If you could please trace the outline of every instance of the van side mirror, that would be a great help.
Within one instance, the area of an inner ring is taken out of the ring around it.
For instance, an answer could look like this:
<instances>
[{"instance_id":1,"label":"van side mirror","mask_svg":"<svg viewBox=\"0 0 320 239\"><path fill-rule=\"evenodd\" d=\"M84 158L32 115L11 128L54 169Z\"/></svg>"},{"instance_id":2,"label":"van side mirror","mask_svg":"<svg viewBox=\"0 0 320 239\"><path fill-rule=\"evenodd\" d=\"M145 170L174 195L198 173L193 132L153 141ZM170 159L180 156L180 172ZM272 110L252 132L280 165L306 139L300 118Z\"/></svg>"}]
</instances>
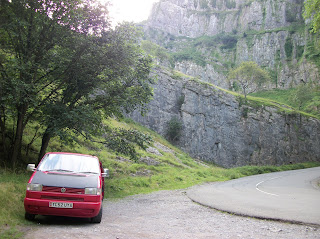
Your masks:
<instances>
[{"instance_id":1,"label":"van side mirror","mask_svg":"<svg viewBox=\"0 0 320 239\"><path fill-rule=\"evenodd\" d=\"M35 170L35 164L28 164L27 167L27 171L29 171L34 172Z\"/></svg>"},{"instance_id":2,"label":"van side mirror","mask_svg":"<svg viewBox=\"0 0 320 239\"><path fill-rule=\"evenodd\" d=\"M102 177L109 177L109 170L110 169L104 168L104 173L102 173Z\"/></svg>"}]
</instances>

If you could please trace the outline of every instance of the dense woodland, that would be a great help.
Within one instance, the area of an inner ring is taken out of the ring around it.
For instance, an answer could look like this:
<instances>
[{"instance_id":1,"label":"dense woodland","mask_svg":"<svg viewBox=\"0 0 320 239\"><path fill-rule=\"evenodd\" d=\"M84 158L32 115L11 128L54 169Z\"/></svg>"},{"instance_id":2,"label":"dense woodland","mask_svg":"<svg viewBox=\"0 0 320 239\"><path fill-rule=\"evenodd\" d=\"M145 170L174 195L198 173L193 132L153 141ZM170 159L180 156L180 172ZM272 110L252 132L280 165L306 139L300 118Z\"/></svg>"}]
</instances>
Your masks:
<instances>
[{"instance_id":1,"label":"dense woodland","mask_svg":"<svg viewBox=\"0 0 320 239\"><path fill-rule=\"evenodd\" d=\"M113 149L135 157L134 143L142 147L149 139L139 132L130 130L111 129L102 123L103 119L110 117L121 117L123 113L131 112L139 106L143 112L143 106L152 98L152 89L150 85L153 81L150 75L152 60L141 49L138 43L141 33L133 24L124 23L112 29L108 17L108 7L93 0L73 0L61 1L51 0L26 0L1 1L0 18L0 128L1 134L0 145L2 166L7 165L17 166L22 156L22 143L27 144L29 149L33 142L24 142L24 131L29 124L34 128L35 134L34 138L42 136L42 146L39 152L39 159L43 156L51 138L57 136L63 141L67 143L73 142L77 134L87 138L104 135L102 143ZM29 152L25 149L24 154Z\"/></svg>"}]
</instances>

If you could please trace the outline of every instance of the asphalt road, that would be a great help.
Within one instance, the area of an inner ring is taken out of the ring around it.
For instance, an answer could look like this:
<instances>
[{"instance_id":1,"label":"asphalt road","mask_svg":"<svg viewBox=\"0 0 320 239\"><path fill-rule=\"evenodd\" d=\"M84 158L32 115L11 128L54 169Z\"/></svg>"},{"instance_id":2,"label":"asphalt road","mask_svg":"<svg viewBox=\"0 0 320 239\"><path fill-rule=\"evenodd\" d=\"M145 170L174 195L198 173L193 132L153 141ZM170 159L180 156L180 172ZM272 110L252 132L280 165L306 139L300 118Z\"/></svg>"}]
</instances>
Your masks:
<instances>
[{"instance_id":1,"label":"asphalt road","mask_svg":"<svg viewBox=\"0 0 320 239\"><path fill-rule=\"evenodd\" d=\"M297 223L320 225L320 191L318 183L320 180L320 167L314 168L273 173L252 176L219 183L211 183L194 187L187 191L187 194L190 199L200 204L216 209L236 214L259 218L287 221Z\"/></svg>"}]
</instances>

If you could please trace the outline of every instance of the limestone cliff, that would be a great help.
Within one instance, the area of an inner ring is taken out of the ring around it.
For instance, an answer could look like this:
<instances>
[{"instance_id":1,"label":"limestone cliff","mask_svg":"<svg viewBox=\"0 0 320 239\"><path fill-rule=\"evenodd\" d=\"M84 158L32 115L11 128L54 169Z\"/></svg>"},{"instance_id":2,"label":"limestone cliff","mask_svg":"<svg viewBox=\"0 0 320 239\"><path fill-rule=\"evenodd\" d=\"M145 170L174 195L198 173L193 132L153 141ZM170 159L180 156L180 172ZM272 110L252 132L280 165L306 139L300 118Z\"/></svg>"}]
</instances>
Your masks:
<instances>
[{"instance_id":1,"label":"limestone cliff","mask_svg":"<svg viewBox=\"0 0 320 239\"><path fill-rule=\"evenodd\" d=\"M144 27L148 39L161 45L174 55L174 68L184 73L225 88L230 88L225 79L227 72L233 67L243 61L254 61L271 71L273 76L273 83L267 88L289 88L298 84L311 81L318 85L320 80L318 66L311 58L315 37L310 34L302 16L303 0L169 0L162 0L154 5L152 12Z\"/></svg>"},{"instance_id":2,"label":"limestone cliff","mask_svg":"<svg viewBox=\"0 0 320 239\"><path fill-rule=\"evenodd\" d=\"M251 104L243 104L236 97L205 83L182 77L174 79L171 72L159 68L156 73L159 79L154 89L155 93L154 99L149 105L150 111L143 117L137 112L131 115L132 118L163 135L166 135L167 124L173 117L177 117L182 123L182 135L176 143L185 151L194 157L226 167L231 167L247 165L277 165L309 161L320 161L320 122L316 119L304 117L297 114L286 113L278 108L274 107ZM182 95L184 100L179 102Z\"/></svg>"},{"instance_id":3,"label":"limestone cliff","mask_svg":"<svg viewBox=\"0 0 320 239\"><path fill-rule=\"evenodd\" d=\"M226 89L230 88L225 78L230 69L243 61L254 61L271 72L274 81L265 87L270 88L289 88L303 82L311 81L315 84L319 84L319 67L311 56L319 57L320 53L312 53L316 38L310 34L302 17L303 2L298 0L162 0L155 4L148 21L143 24L147 42L157 43L160 47L152 49L152 43L147 46L155 54L158 65L156 72L158 80L154 90L154 99L149 105L149 112L143 117L137 113L131 114L132 118L165 136L167 132L167 125L175 117L182 125L181 136L175 143L194 157L226 167L249 165L276 165L316 160L320 162L320 124L319 120L294 113L290 113L278 106L267 106L253 101L244 103L240 98L215 87L211 83Z\"/></svg>"},{"instance_id":4,"label":"limestone cliff","mask_svg":"<svg viewBox=\"0 0 320 239\"><path fill-rule=\"evenodd\" d=\"M290 26L294 23L299 23L303 22L302 14L303 0L268 0L264 1L236 0L161 0L154 6L148 22L149 26L156 28L169 33L175 36L186 36L194 38L204 35L216 35L220 33L238 31L245 32L249 30L261 31L262 30L270 30Z\"/></svg>"}]
</instances>

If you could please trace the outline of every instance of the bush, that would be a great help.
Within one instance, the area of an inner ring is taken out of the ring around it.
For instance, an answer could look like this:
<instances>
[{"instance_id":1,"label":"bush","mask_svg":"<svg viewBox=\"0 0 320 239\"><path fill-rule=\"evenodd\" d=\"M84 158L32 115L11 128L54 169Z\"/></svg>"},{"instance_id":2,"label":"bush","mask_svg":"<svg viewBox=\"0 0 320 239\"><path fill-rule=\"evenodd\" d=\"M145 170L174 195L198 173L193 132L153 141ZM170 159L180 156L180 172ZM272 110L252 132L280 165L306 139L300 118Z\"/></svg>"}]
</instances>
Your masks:
<instances>
[{"instance_id":1,"label":"bush","mask_svg":"<svg viewBox=\"0 0 320 239\"><path fill-rule=\"evenodd\" d=\"M185 61L191 61L195 63L200 66L205 67L206 63L205 59L204 58L201 53L198 52L194 49L184 49L183 51L179 52L173 54L173 57L174 61L178 62Z\"/></svg>"},{"instance_id":2,"label":"bush","mask_svg":"<svg viewBox=\"0 0 320 239\"><path fill-rule=\"evenodd\" d=\"M285 51L287 58L291 58L292 57L293 45L292 40L290 37L286 39L285 45L284 48L285 46Z\"/></svg>"},{"instance_id":3,"label":"bush","mask_svg":"<svg viewBox=\"0 0 320 239\"><path fill-rule=\"evenodd\" d=\"M221 42L223 45L222 44L221 49L231 49L235 48L238 40L237 39L235 36L227 35L220 35L218 38Z\"/></svg>"},{"instance_id":4,"label":"bush","mask_svg":"<svg viewBox=\"0 0 320 239\"><path fill-rule=\"evenodd\" d=\"M183 95L182 95L178 98L177 103L177 104L179 111L180 111L183 104L185 100L185 96Z\"/></svg>"},{"instance_id":5,"label":"bush","mask_svg":"<svg viewBox=\"0 0 320 239\"><path fill-rule=\"evenodd\" d=\"M166 135L169 140L173 142L176 141L178 141L181 135L182 127L182 123L180 119L177 117L175 116L170 119L167 124L167 128Z\"/></svg>"}]
</instances>

